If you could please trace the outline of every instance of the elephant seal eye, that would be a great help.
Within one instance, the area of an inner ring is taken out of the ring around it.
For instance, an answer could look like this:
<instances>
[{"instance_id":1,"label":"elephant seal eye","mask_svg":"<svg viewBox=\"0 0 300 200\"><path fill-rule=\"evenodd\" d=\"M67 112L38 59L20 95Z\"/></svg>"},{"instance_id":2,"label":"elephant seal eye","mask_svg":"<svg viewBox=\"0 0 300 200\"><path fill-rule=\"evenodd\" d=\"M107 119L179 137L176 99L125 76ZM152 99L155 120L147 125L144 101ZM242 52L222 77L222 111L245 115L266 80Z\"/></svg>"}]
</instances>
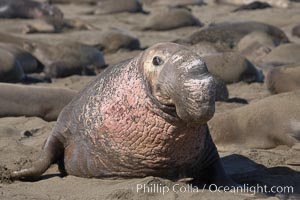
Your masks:
<instances>
[{"instance_id":1,"label":"elephant seal eye","mask_svg":"<svg viewBox=\"0 0 300 200\"><path fill-rule=\"evenodd\" d=\"M163 64L163 61L160 57L156 56L155 56L152 61L153 65L158 66Z\"/></svg>"}]
</instances>

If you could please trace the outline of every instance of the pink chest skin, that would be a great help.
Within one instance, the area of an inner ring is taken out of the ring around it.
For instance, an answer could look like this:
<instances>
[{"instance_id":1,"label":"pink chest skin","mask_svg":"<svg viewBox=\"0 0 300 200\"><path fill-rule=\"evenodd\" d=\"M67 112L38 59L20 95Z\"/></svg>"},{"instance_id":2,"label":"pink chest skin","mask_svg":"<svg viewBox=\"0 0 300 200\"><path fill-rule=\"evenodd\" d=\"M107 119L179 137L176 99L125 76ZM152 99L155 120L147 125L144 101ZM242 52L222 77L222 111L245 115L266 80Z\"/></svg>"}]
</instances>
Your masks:
<instances>
[{"instance_id":1,"label":"pink chest skin","mask_svg":"<svg viewBox=\"0 0 300 200\"><path fill-rule=\"evenodd\" d=\"M128 68L122 71L122 75L111 78L105 80L108 87L99 86L93 89L102 91L100 95L90 95L87 102L83 107L84 113L78 117L82 119L85 129L83 136L86 144L90 149L87 158L87 171L93 171L92 174L97 169L111 172L111 174L130 173L130 175L141 175L150 173L159 169L166 170L176 167L182 167L190 165L196 161L203 152L202 151L207 134L206 125L189 127L184 124L180 125L172 125L159 115L157 113L158 106L154 104L152 100L147 93L146 84L136 74L132 68Z\"/></svg>"}]
</instances>

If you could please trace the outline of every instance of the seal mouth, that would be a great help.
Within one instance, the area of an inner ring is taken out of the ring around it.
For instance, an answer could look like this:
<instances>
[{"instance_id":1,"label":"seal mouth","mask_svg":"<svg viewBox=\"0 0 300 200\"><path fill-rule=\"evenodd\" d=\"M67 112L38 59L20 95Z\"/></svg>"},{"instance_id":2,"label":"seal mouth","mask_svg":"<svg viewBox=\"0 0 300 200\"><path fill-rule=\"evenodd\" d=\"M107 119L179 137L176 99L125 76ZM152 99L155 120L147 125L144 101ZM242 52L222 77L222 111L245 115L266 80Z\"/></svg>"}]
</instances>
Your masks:
<instances>
[{"instance_id":1,"label":"seal mouth","mask_svg":"<svg viewBox=\"0 0 300 200\"><path fill-rule=\"evenodd\" d=\"M158 101L160 103L161 107L163 110L163 111L167 113L173 117L178 118L176 119L180 119L178 115L177 116L177 112L175 104L170 103L164 104L166 103L162 103Z\"/></svg>"}]
</instances>

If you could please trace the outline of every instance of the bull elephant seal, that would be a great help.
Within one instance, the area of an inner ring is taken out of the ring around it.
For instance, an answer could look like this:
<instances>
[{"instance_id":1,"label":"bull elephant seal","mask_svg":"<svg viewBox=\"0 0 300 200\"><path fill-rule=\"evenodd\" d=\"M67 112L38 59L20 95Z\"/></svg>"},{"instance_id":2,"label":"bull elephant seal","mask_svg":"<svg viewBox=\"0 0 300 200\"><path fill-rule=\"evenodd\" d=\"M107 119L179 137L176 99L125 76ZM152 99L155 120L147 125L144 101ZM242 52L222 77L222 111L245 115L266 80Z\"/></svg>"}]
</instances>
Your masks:
<instances>
[{"instance_id":1,"label":"bull elephant seal","mask_svg":"<svg viewBox=\"0 0 300 200\"><path fill-rule=\"evenodd\" d=\"M134 58L110 67L102 73L75 97L64 109L60 115L56 126L46 142L41 157L35 162L31 168L13 172L12 176L16 178L38 176L44 173L52 163L58 162L62 172L72 175L83 177L134 177L155 176L164 177L172 179L185 178L203 179L209 182L224 185L230 185L235 184L226 176L217 151L207 128L207 121L214 115L214 107L215 89L214 80L199 56L186 47L172 43L160 43L151 47Z\"/></svg>"},{"instance_id":2,"label":"bull elephant seal","mask_svg":"<svg viewBox=\"0 0 300 200\"><path fill-rule=\"evenodd\" d=\"M47 121L52 121L56 120L63 107L69 103L77 92L69 89L57 88L53 87L31 86L4 83L0 83L0 117L21 116L25 116L30 117L34 116L42 118Z\"/></svg>"},{"instance_id":3,"label":"bull elephant seal","mask_svg":"<svg viewBox=\"0 0 300 200\"><path fill-rule=\"evenodd\" d=\"M55 77L65 77L71 75L77 74L92 75L99 69L105 65L104 59L102 53L97 49L93 47L75 42L64 42L59 44L53 45L48 44L39 42L24 42L24 49L31 53L45 66L44 71L48 77L54 78Z\"/></svg>"},{"instance_id":4,"label":"bull elephant seal","mask_svg":"<svg viewBox=\"0 0 300 200\"><path fill-rule=\"evenodd\" d=\"M50 5L46 3L43 3L31 0L1 0L0 3L0 18L38 18L50 16L51 17L63 18L63 14L60 9L54 6Z\"/></svg>"},{"instance_id":5,"label":"bull elephant seal","mask_svg":"<svg viewBox=\"0 0 300 200\"><path fill-rule=\"evenodd\" d=\"M241 148L262 148L264 149L273 148L279 145L287 145L291 146L300 141L300 90L297 91L284 93L270 96L254 103L242 107L216 114L209 122L212 137L219 148L227 148L231 146Z\"/></svg>"}]
</instances>

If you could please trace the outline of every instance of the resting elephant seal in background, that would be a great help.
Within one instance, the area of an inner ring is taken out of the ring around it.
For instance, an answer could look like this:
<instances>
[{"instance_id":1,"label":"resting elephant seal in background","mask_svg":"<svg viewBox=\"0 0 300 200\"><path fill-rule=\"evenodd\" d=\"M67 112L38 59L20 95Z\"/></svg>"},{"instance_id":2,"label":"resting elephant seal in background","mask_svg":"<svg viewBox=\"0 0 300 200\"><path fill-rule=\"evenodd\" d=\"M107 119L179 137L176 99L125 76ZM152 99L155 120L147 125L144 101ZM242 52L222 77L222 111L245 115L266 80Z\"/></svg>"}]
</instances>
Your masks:
<instances>
[{"instance_id":1,"label":"resting elephant seal in background","mask_svg":"<svg viewBox=\"0 0 300 200\"><path fill-rule=\"evenodd\" d=\"M16 45L8 43L0 43L0 49L3 49L7 51L18 61L21 66L21 67L25 73L30 73L37 72L39 68L39 64L35 57L34 57L29 53L24 50L20 47Z\"/></svg>"},{"instance_id":2,"label":"resting elephant seal in background","mask_svg":"<svg viewBox=\"0 0 300 200\"><path fill-rule=\"evenodd\" d=\"M14 54L10 52L5 49L1 48L1 45L0 48L0 82L17 82L22 81L25 77L25 76L24 72L20 63Z\"/></svg>"},{"instance_id":3,"label":"resting elephant seal in background","mask_svg":"<svg viewBox=\"0 0 300 200\"><path fill-rule=\"evenodd\" d=\"M47 121L52 121L56 120L63 107L68 104L75 95L77 91L66 89L50 87L34 86L27 86L23 85L13 84L0 83L0 117L21 116L25 116L30 117L34 116L42 118Z\"/></svg>"},{"instance_id":4,"label":"resting elephant seal in background","mask_svg":"<svg viewBox=\"0 0 300 200\"><path fill-rule=\"evenodd\" d=\"M90 75L94 75L96 71L100 69L105 66L105 63L103 55L99 50L93 47L79 43L75 42L64 42L55 45L38 42L24 42L24 49L31 53L44 65L44 71L47 77L55 78L58 77L64 77L76 74Z\"/></svg>"},{"instance_id":5,"label":"resting elephant seal in background","mask_svg":"<svg viewBox=\"0 0 300 200\"><path fill-rule=\"evenodd\" d=\"M279 67L275 67L269 70L266 77L266 84L269 91L274 94L292 91L296 90L300 90L300 64L293 64L291 65L283 66Z\"/></svg>"},{"instance_id":6,"label":"resting elephant seal in background","mask_svg":"<svg viewBox=\"0 0 300 200\"><path fill-rule=\"evenodd\" d=\"M219 155L211 138L206 122L213 116L215 108L215 81L198 54L183 46L172 43L160 43L151 47L134 58L108 68L93 81L88 84L63 110L55 127L45 143L41 157L35 162L31 168L13 172L12 177L17 178L39 176L45 172L53 163L59 163L60 172L82 177L133 177L156 176L174 179L191 178L195 180L202 180L220 185L235 185L225 173L221 163Z\"/></svg>"},{"instance_id":7,"label":"resting elephant seal in background","mask_svg":"<svg viewBox=\"0 0 300 200\"><path fill-rule=\"evenodd\" d=\"M31 0L1 0L0 3L0 18L31 18L52 17L63 18L63 14L60 9L47 3L43 3Z\"/></svg>"},{"instance_id":8,"label":"resting elephant seal in background","mask_svg":"<svg viewBox=\"0 0 300 200\"><path fill-rule=\"evenodd\" d=\"M216 44L217 43L222 44L222 46L229 48L236 48L240 40L245 36L253 32L260 32L265 34L269 36L276 45L289 42L288 38L283 31L276 27L268 24L254 21L245 21L243 22L224 22L211 25L206 28L200 30L193 33L189 36L183 39L176 40L175 42L182 44L187 44L194 45L198 43L204 42L208 42Z\"/></svg>"},{"instance_id":9,"label":"resting elephant seal in background","mask_svg":"<svg viewBox=\"0 0 300 200\"><path fill-rule=\"evenodd\" d=\"M90 24L82 20L78 19L65 19L55 18L47 17L49 18L44 18L39 20L35 20L35 21L25 25L22 31L24 34L37 33L60 33L66 30L73 30L71 29L80 30L92 30L97 29L97 28Z\"/></svg>"},{"instance_id":10,"label":"resting elephant seal in background","mask_svg":"<svg viewBox=\"0 0 300 200\"><path fill-rule=\"evenodd\" d=\"M289 92L271 96L245 106L217 114L209 121L209 125L211 132L213 138L218 147L227 148L231 145L244 148L260 148L264 149L273 148L279 145L286 145L291 146L300 141L300 90L292 92Z\"/></svg>"}]
</instances>

